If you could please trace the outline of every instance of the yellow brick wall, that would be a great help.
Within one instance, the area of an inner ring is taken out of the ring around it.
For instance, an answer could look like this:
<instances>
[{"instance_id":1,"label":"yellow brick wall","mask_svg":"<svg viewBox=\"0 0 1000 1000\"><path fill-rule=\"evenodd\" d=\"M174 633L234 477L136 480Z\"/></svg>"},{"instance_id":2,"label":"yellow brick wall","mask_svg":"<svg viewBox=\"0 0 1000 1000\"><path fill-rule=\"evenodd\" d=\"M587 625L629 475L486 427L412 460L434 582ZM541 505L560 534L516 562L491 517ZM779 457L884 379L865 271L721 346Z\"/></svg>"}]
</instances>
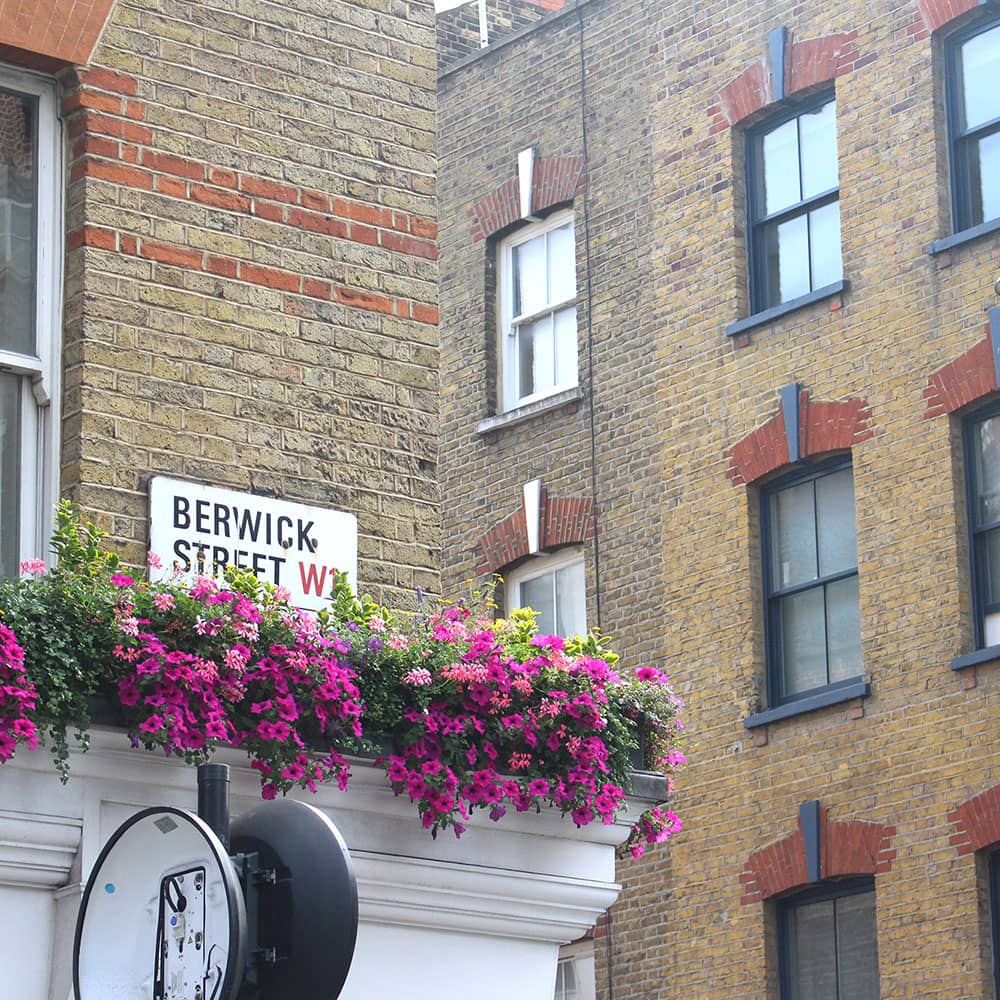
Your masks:
<instances>
[{"instance_id":1,"label":"yellow brick wall","mask_svg":"<svg viewBox=\"0 0 1000 1000\"><path fill-rule=\"evenodd\" d=\"M800 803L819 798L832 823L859 820L895 827L891 868L875 877L882 997L991 998L991 973L973 855L958 856L948 815L957 804L999 782L1000 665L993 663L959 675L948 665L973 645L959 417L925 418L927 377L983 339L1000 257L996 233L933 257L927 247L950 232L939 34L931 36L936 3L661 3L648 7L596 1L582 6L586 118L580 108L580 20L573 10L441 77L442 332L444 572L446 590L473 571L475 540L518 506L521 483L538 476L555 492L590 495L592 470L597 482L603 623L632 667L651 661L671 674L688 702L689 757L673 803L687 825L675 842L620 870L625 889L611 916L611 986L602 938L597 949L604 997L716 1000L777 998L772 902L742 905L740 876L749 854L796 831ZM795 380L817 401L868 400L872 437L853 447L863 652L871 697L774 723L755 739L743 726L765 688L757 486L731 485L724 453L779 411L778 389ZM731 339L724 330L747 310L743 129L767 114L719 128L719 93L766 53L768 33L783 25L793 43L843 34L855 54L836 76L843 264L851 290ZM593 381L588 380L585 304L580 308L582 404L576 414L550 413L485 440L472 429L489 411L487 242L472 238L469 207L513 174L516 152L531 144L544 156L588 153L589 247L582 240L584 202L576 200L578 275L590 274L592 296ZM595 613L593 544L588 547L589 608ZM591 403L596 465L590 464Z\"/></svg>"},{"instance_id":2,"label":"yellow brick wall","mask_svg":"<svg viewBox=\"0 0 1000 1000\"><path fill-rule=\"evenodd\" d=\"M148 477L161 474L350 511L359 519L360 586L396 602L412 601L415 588L438 591L436 189L433 11L429 1L398 6L385 0L268 3L164 0L118 0L88 67L61 75L68 150L67 177L63 490L100 521L135 563L146 558Z\"/></svg>"}]
</instances>

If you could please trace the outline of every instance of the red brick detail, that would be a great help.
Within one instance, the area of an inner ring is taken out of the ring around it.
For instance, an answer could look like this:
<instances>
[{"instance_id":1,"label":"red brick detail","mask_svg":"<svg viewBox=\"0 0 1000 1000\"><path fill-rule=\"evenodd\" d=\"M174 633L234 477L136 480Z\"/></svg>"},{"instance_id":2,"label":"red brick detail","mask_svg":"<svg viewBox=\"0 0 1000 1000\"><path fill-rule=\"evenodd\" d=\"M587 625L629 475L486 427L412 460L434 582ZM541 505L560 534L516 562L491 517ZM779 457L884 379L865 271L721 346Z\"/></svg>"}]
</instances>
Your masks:
<instances>
[{"instance_id":1,"label":"red brick detail","mask_svg":"<svg viewBox=\"0 0 1000 1000\"><path fill-rule=\"evenodd\" d=\"M501 568L529 555L526 521L523 506L484 534L476 546L476 551L479 557L477 570L481 575L498 572Z\"/></svg>"},{"instance_id":2,"label":"red brick detail","mask_svg":"<svg viewBox=\"0 0 1000 1000\"><path fill-rule=\"evenodd\" d=\"M270 200L285 202L295 204L298 200L298 194L294 187L255 177L243 175L240 179L240 190L253 196L266 198Z\"/></svg>"},{"instance_id":3,"label":"red brick detail","mask_svg":"<svg viewBox=\"0 0 1000 1000\"><path fill-rule=\"evenodd\" d=\"M593 501L585 497L550 497L544 488L541 492L540 517L540 547L545 549L572 544L579 544L592 538L594 533ZM498 572L505 567L529 555L525 509L523 505L483 535L475 547L477 558L477 572L481 575Z\"/></svg>"},{"instance_id":4,"label":"red brick detail","mask_svg":"<svg viewBox=\"0 0 1000 1000\"><path fill-rule=\"evenodd\" d=\"M858 54L855 44L857 32L847 32L792 43L789 61L788 93L793 93L811 86L832 80L854 69Z\"/></svg>"},{"instance_id":5,"label":"red brick detail","mask_svg":"<svg viewBox=\"0 0 1000 1000\"><path fill-rule=\"evenodd\" d=\"M189 197L196 202L236 212L248 214L251 206L251 199L243 195L201 184L192 184Z\"/></svg>"},{"instance_id":6,"label":"red brick detail","mask_svg":"<svg viewBox=\"0 0 1000 1000\"><path fill-rule=\"evenodd\" d=\"M801 452L804 458L836 451L845 450L873 436L868 426L871 411L866 402L860 399L852 399L842 402L810 402L805 391L800 394Z\"/></svg>"},{"instance_id":7,"label":"red brick detail","mask_svg":"<svg viewBox=\"0 0 1000 1000\"><path fill-rule=\"evenodd\" d=\"M91 89L102 90L133 97L137 94L137 81L132 77L102 68L94 68L79 71L76 75L78 83Z\"/></svg>"},{"instance_id":8,"label":"red brick detail","mask_svg":"<svg viewBox=\"0 0 1000 1000\"><path fill-rule=\"evenodd\" d=\"M88 177L238 213L254 215L282 225L293 226L340 239L352 239L413 257L437 259L437 226L434 220L379 206L332 197L327 193L291 186L154 148L154 130L137 122L145 117L143 102L129 98L140 90L136 79L104 70L88 70L66 76L71 90L62 98L72 144L71 183ZM346 306L435 326L440 321L436 305L333 284L323 277L261 266L254 262L213 254L91 226L75 230L66 237L69 250L92 246L288 292L295 296L335 301ZM295 298L285 298L286 312L296 311Z\"/></svg>"},{"instance_id":9,"label":"red brick detail","mask_svg":"<svg viewBox=\"0 0 1000 1000\"><path fill-rule=\"evenodd\" d=\"M0 42L3 46L50 58L65 64L87 65L115 0L0 0Z\"/></svg>"},{"instance_id":10,"label":"red brick detail","mask_svg":"<svg viewBox=\"0 0 1000 1000\"><path fill-rule=\"evenodd\" d=\"M872 62L876 55L870 54L860 58L855 43L858 33L851 31L790 43L786 53L786 70L785 93L791 94L816 84L827 82ZM774 101L774 88L769 53L765 52L761 59L747 67L718 93L709 106L708 113L712 121L711 133L715 133L735 124L766 107Z\"/></svg>"},{"instance_id":11,"label":"red brick detail","mask_svg":"<svg viewBox=\"0 0 1000 1000\"><path fill-rule=\"evenodd\" d=\"M300 287L300 275L262 266L241 262L239 266L239 275L241 279L260 286L288 291L298 291Z\"/></svg>"},{"instance_id":12,"label":"red brick detail","mask_svg":"<svg viewBox=\"0 0 1000 1000\"><path fill-rule=\"evenodd\" d=\"M534 164L532 187L532 212L539 212L556 205L573 200L583 189L586 182L585 169L585 161L583 156L555 157L545 160L539 160Z\"/></svg>"},{"instance_id":13,"label":"red brick detail","mask_svg":"<svg viewBox=\"0 0 1000 1000\"><path fill-rule=\"evenodd\" d=\"M584 497L553 497L546 499L542 514L541 547L546 548L581 543L593 537L594 528L592 499Z\"/></svg>"},{"instance_id":14,"label":"red brick detail","mask_svg":"<svg viewBox=\"0 0 1000 1000\"><path fill-rule=\"evenodd\" d=\"M736 485L753 482L790 461L783 415L780 410L775 416L745 437L724 453L727 463L726 476Z\"/></svg>"},{"instance_id":15,"label":"red brick detail","mask_svg":"<svg viewBox=\"0 0 1000 1000\"><path fill-rule=\"evenodd\" d=\"M503 183L493 192L475 204L469 212L473 222L473 239L480 240L499 231L516 222L520 217L518 181L516 177Z\"/></svg>"},{"instance_id":16,"label":"red brick detail","mask_svg":"<svg viewBox=\"0 0 1000 1000\"><path fill-rule=\"evenodd\" d=\"M432 325L438 325L439 321L439 310L434 307L417 303L414 303L412 307L412 318L420 322Z\"/></svg>"},{"instance_id":17,"label":"red brick detail","mask_svg":"<svg viewBox=\"0 0 1000 1000\"><path fill-rule=\"evenodd\" d=\"M879 864L884 839L886 842L886 851L889 852L888 839L882 824L858 821L826 823L821 837L821 871L824 879L847 875L875 874Z\"/></svg>"},{"instance_id":18,"label":"red brick detail","mask_svg":"<svg viewBox=\"0 0 1000 1000\"><path fill-rule=\"evenodd\" d=\"M202 180L205 175L205 166L201 162L178 156L147 149L142 152L141 162L143 166L154 171L170 174L194 180Z\"/></svg>"},{"instance_id":19,"label":"red brick detail","mask_svg":"<svg viewBox=\"0 0 1000 1000\"><path fill-rule=\"evenodd\" d=\"M873 436L869 425L871 411L866 401L859 399L831 402L811 401L806 390L801 390L799 402L800 414L800 457L806 458L837 451L845 451ZM780 409L772 418L739 441L723 454L727 462L726 475L734 485L751 483L789 463L789 454L783 413Z\"/></svg>"},{"instance_id":20,"label":"red brick detail","mask_svg":"<svg viewBox=\"0 0 1000 1000\"><path fill-rule=\"evenodd\" d=\"M81 115L74 116L70 124L70 135L75 136L86 133L106 135L141 145L150 145L152 141L152 133L149 127L138 125L128 120L110 117L88 110Z\"/></svg>"},{"instance_id":21,"label":"red brick detail","mask_svg":"<svg viewBox=\"0 0 1000 1000\"><path fill-rule=\"evenodd\" d=\"M419 239L409 236L386 231L382 231L381 238L381 245L386 248L412 256L422 257L427 259L436 260L438 256L438 249L435 241Z\"/></svg>"},{"instance_id":22,"label":"red brick detail","mask_svg":"<svg viewBox=\"0 0 1000 1000\"><path fill-rule=\"evenodd\" d=\"M117 234L111 230L91 225L85 225L80 228L71 232L67 236L67 249L73 250L83 246L91 246L107 250L117 250Z\"/></svg>"},{"instance_id":23,"label":"red brick detail","mask_svg":"<svg viewBox=\"0 0 1000 1000\"><path fill-rule=\"evenodd\" d=\"M995 785L989 789L962 802L946 817L955 826L955 832L950 838L950 842L960 857L1000 843L1000 785Z\"/></svg>"},{"instance_id":24,"label":"red brick detail","mask_svg":"<svg viewBox=\"0 0 1000 1000\"><path fill-rule=\"evenodd\" d=\"M334 289L335 301L344 305L360 308L366 310L390 314L394 312L393 300L384 296L350 288L338 287Z\"/></svg>"},{"instance_id":25,"label":"red brick detail","mask_svg":"<svg viewBox=\"0 0 1000 1000\"><path fill-rule=\"evenodd\" d=\"M990 336L988 327L986 337L961 356L930 375L923 393L927 408L924 414L925 420L947 413L951 413L997 390L996 376Z\"/></svg>"},{"instance_id":26,"label":"red brick detail","mask_svg":"<svg viewBox=\"0 0 1000 1000\"><path fill-rule=\"evenodd\" d=\"M713 117L719 113L729 125L735 124L773 101L773 89L769 63L766 57L758 62L751 64L735 79L720 91L713 105Z\"/></svg>"},{"instance_id":27,"label":"red brick detail","mask_svg":"<svg viewBox=\"0 0 1000 1000\"><path fill-rule=\"evenodd\" d=\"M896 834L896 827L874 822L856 821L830 822L826 809L820 809L820 877L824 879L847 875L875 875L890 870L897 853L892 846L892 839ZM801 828L794 833L750 855L739 877L742 905L758 903L784 892L809 885L808 868Z\"/></svg>"},{"instance_id":28,"label":"red brick detail","mask_svg":"<svg viewBox=\"0 0 1000 1000\"><path fill-rule=\"evenodd\" d=\"M198 251L147 240L142 240L138 249L139 256L170 265L197 270L201 270L202 262L202 254Z\"/></svg>"},{"instance_id":29,"label":"red brick detail","mask_svg":"<svg viewBox=\"0 0 1000 1000\"><path fill-rule=\"evenodd\" d=\"M570 201L584 189L586 184L585 161L583 155L536 160L533 171L531 212L540 212L559 204ZM481 240L514 224L521 218L519 181L515 175L469 209L474 239Z\"/></svg>"},{"instance_id":30,"label":"red brick detail","mask_svg":"<svg viewBox=\"0 0 1000 1000\"><path fill-rule=\"evenodd\" d=\"M928 31L932 32L965 13L979 6L979 0L916 0L921 18Z\"/></svg>"}]
</instances>

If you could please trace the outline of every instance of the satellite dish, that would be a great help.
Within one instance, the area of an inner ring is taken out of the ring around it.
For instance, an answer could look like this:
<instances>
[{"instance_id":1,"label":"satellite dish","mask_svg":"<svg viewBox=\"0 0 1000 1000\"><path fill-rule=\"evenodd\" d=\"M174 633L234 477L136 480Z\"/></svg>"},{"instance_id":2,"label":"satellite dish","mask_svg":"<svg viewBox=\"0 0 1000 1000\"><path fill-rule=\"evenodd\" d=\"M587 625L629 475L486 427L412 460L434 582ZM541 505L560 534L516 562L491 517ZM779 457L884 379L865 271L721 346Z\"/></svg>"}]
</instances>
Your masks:
<instances>
[{"instance_id":1,"label":"satellite dish","mask_svg":"<svg viewBox=\"0 0 1000 1000\"><path fill-rule=\"evenodd\" d=\"M246 955L246 914L239 879L224 847L208 825L192 813L170 807L156 807L142 811L122 824L103 848L86 886L76 927L73 974L75 1000L235 1000L243 978Z\"/></svg>"},{"instance_id":2,"label":"satellite dish","mask_svg":"<svg viewBox=\"0 0 1000 1000\"><path fill-rule=\"evenodd\" d=\"M249 982L241 993L241 1000L337 1000L346 979L353 959L358 923L358 899L355 875L347 847L331 820L315 807L293 800L283 800L264 804L241 816L232 824L230 841L233 854L257 855L258 898L252 908L257 910L257 952L264 960L256 962L256 988ZM254 936L252 913L250 935Z\"/></svg>"}]
</instances>

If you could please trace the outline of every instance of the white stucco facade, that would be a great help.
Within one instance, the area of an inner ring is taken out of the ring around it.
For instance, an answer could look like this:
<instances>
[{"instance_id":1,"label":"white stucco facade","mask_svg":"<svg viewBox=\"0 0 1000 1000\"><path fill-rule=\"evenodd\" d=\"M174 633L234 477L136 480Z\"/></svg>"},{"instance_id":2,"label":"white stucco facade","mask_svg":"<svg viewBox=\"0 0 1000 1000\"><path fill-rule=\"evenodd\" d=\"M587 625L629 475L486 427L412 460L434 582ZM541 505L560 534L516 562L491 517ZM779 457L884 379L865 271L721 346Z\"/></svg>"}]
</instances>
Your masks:
<instances>
[{"instance_id":1,"label":"white stucco facade","mask_svg":"<svg viewBox=\"0 0 1000 1000\"><path fill-rule=\"evenodd\" d=\"M628 824L647 803L634 802L618 824L580 829L554 812L506 815L498 824L478 817L459 841L450 832L434 840L420 827L413 804L393 793L380 770L358 760L347 792L329 786L304 799L326 811L343 834L356 868L361 916L354 962L342 996L346 1000L390 998L446 1000L474 995L480 1000L552 1000L559 946L583 935L617 896L613 849L627 834ZM179 761L130 748L122 732L97 729L89 752L72 754L70 783L61 785L46 751L23 752L0 769L0 967L4 980L0 995L23 1000L68 1000L72 995L72 940L82 889L104 843L125 818L148 805L172 805L196 811L196 772ZM215 761L231 764L233 817L259 803L259 781L239 753L216 754Z\"/></svg>"}]
</instances>

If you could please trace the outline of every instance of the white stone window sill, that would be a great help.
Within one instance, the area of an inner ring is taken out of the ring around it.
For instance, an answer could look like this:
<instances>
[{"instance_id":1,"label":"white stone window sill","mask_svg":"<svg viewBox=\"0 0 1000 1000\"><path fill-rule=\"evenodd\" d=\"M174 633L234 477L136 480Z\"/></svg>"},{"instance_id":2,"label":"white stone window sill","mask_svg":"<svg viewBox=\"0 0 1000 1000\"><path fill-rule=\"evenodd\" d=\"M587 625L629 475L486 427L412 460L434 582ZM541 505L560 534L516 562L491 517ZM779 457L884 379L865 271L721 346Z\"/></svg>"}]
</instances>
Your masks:
<instances>
[{"instance_id":1,"label":"white stone window sill","mask_svg":"<svg viewBox=\"0 0 1000 1000\"><path fill-rule=\"evenodd\" d=\"M501 429L516 425L544 413L556 410L568 404L580 401L583 397L582 389L578 386L574 386L498 415L485 418L475 425L476 432L482 435L494 433Z\"/></svg>"}]
</instances>

